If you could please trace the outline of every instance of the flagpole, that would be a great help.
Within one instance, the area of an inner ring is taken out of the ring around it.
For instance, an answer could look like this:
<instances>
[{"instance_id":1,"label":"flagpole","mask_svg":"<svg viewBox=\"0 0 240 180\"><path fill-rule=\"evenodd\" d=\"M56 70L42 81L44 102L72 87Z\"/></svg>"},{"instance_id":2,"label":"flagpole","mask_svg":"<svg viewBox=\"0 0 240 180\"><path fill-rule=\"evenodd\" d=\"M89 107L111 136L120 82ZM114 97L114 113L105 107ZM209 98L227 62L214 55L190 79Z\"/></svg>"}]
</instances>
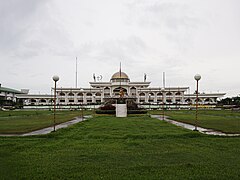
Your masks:
<instances>
[{"instance_id":1,"label":"flagpole","mask_svg":"<svg viewBox=\"0 0 240 180\"><path fill-rule=\"evenodd\" d=\"M76 59L76 82L75 86L77 89L77 56Z\"/></svg>"},{"instance_id":2,"label":"flagpole","mask_svg":"<svg viewBox=\"0 0 240 180\"><path fill-rule=\"evenodd\" d=\"M121 85L121 61L120 64L120 90L122 88Z\"/></svg>"}]
</instances>

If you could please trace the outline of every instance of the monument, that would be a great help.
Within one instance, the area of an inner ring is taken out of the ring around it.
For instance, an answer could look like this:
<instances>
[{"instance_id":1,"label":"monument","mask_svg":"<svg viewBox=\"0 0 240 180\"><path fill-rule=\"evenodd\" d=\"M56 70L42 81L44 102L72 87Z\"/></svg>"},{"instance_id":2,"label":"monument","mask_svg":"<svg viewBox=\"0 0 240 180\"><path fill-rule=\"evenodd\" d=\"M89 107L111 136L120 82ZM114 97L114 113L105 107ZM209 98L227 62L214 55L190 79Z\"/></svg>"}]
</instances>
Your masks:
<instances>
[{"instance_id":1,"label":"monument","mask_svg":"<svg viewBox=\"0 0 240 180\"><path fill-rule=\"evenodd\" d=\"M127 117L127 107L126 100L124 98L124 92L122 88L120 88L119 97L120 98L116 100L116 106L115 104L116 108L116 117ZM121 73L120 76L121 78Z\"/></svg>"}]
</instances>

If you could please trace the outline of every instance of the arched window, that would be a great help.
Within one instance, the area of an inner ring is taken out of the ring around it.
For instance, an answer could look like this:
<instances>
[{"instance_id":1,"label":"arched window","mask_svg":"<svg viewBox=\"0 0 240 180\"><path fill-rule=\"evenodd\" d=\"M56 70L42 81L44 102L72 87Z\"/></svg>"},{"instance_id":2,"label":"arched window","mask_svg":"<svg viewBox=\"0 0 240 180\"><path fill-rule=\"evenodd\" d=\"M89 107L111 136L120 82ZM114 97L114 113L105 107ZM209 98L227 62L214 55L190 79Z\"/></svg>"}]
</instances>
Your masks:
<instances>
[{"instance_id":1,"label":"arched window","mask_svg":"<svg viewBox=\"0 0 240 180\"><path fill-rule=\"evenodd\" d=\"M31 103L35 103L36 101L36 99L31 99L31 101L30 99Z\"/></svg>"},{"instance_id":2,"label":"arched window","mask_svg":"<svg viewBox=\"0 0 240 180\"><path fill-rule=\"evenodd\" d=\"M145 92L144 94L143 92L138 95L140 96L145 96Z\"/></svg>"},{"instance_id":3,"label":"arched window","mask_svg":"<svg viewBox=\"0 0 240 180\"><path fill-rule=\"evenodd\" d=\"M206 101L204 102L210 102L210 98L208 98L204 100Z\"/></svg>"},{"instance_id":4,"label":"arched window","mask_svg":"<svg viewBox=\"0 0 240 180\"><path fill-rule=\"evenodd\" d=\"M181 92L178 91L175 95L181 95Z\"/></svg>"},{"instance_id":5,"label":"arched window","mask_svg":"<svg viewBox=\"0 0 240 180\"><path fill-rule=\"evenodd\" d=\"M96 95L97 96L101 96L101 93L97 92Z\"/></svg>"},{"instance_id":6,"label":"arched window","mask_svg":"<svg viewBox=\"0 0 240 180\"><path fill-rule=\"evenodd\" d=\"M42 103L46 103L46 100L45 99L41 99L40 102Z\"/></svg>"},{"instance_id":7,"label":"arched window","mask_svg":"<svg viewBox=\"0 0 240 180\"><path fill-rule=\"evenodd\" d=\"M67 95L69 96L73 96L75 95L71 92Z\"/></svg>"},{"instance_id":8,"label":"arched window","mask_svg":"<svg viewBox=\"0 0 240 180\"><path fill-rule=\"evenodd\" d=\"M156 96L162 96L164 95L160 92L156 94L158 95Z\"/></svg>"},{"instance_id":9,"label":"arched window","mask_svg":"<svg viewBox=\"0 0 240 180\"><path fill-rule=\"evenodd\" d=\"M198 102L201 102L202 100L198 98L198 99L195 99L195 102L198 100Z\"/></svg>"},{"instance_id":10,"label":"arched window","mask_svg":"<svg viewBox=\"0 0 240 180\"><path fill-rule=\"evenodd\" d=\"M83 93L81 92L76 95L78 96L83 96Z\"/></svg>"},{"instance_id":11,"label":"arched window","mask_svg":"<svg viewBox=\"0 0 240 180\"><path fill-rule=\"evenodd\" d=\"M60 93L59 95L61 96L65 96L65 93L61 92Z\"/></svg>"},{"instance_id":12,"label":"arched window","mask_svg":"<svg viewBox=\"0 0 240 180\"><path fill-rule=\"evenodd\" d=\"M151 92L150 91L149 96L153 97L154 95L155 94Z\"/></svg>"},{"instance_id":13,"label":"arched window","mask_svg":"<svg viewBox=\"0 0 240 180\"><path fill-rule=\"evenodd\" d=\"M167 92L166 94L167 96L171 96L173 94L171 92Z\"/></svg>"},{"instance_id":14,"label":"arched window","mask_svg":"<svg viewBox=\"0 0 240 180\"><path fill-rule=\"evenodd\" d=\"M92 93L87 93L86 95L88 96L92 96Z\"/></svg>"}]
</instances>

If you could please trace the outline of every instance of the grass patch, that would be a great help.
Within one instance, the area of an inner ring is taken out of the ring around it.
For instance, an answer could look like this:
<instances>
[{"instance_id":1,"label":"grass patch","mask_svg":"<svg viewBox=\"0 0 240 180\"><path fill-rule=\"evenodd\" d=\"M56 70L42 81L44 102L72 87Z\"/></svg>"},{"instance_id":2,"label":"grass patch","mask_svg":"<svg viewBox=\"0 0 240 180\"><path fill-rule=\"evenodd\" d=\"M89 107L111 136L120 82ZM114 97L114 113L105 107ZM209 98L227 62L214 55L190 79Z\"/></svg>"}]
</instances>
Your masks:
<instances>
[{"instance_id":1,"label":"grass patch","mask_svg":"<svg viewBox=\"0 0 240 180\"><path fill-rule=\"evenodd\" d=\"M205 128L208 128L227 133L240 133L240 113L239 111L221 110L199 110L198 113L198 125ZM182 122L188 123L194 125L195 123L195 110L178 110L174 111L167 111L164 113L172 119L177 121ZM149 113L156 114L162 114L162 111L152 111Z\"/></svg>"},{"instance_id":2,"label":"grass patch","mask_svg":"<svg viewBox=\"0 0 240 180\"><path fill-rule=\"evenodd\" d=\"M29 132L47 127L52 126L53 124L53 112L51 111L47 111L39 110L37 111L0 111L0 134L19 134ZM57 124L68 121L72 119L77 116L81 116L81 112L79 111L56 111L56 124ZM89 111L84 111L84 115L92 113Z\"/></svg>"},{"instance_id":3,"label":"grass patch","mask_svg":"<svg viewBox=\"0 0 240 180\"><path fill-rule=\"evenodd\" d=\"M239 179L240 175L240 158L239 154L240 144L240 137L221 137L209 136L194 132L145 116L133 116L126 118L119 118L108 116L99 116L47 135L36 136L32 137L0 137L0 178L3 179Z\"/></svg>"}]
</instances>

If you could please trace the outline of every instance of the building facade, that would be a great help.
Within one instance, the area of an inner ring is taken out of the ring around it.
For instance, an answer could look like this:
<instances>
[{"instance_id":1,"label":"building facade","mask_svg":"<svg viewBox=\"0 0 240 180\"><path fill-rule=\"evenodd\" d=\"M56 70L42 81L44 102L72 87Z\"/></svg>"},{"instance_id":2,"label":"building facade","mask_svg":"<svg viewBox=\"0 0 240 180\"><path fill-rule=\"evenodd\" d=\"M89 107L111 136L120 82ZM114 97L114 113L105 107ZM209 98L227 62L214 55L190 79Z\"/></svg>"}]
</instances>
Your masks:
<instances>
[{"instance_id":1,"label":"building facade","mask_svg":"<svg viewBox=\"0 0 240 180\"><path fill-rule=\"evenodd\" d=\"M17 96L18 94L22 94L26 92L23 90L20 91L13 89L5 87L3 87L0 83L0 106L11 106L16 104L17 100Z\"/></svg>"},{"instance_id":2,"label":"building facade","mask_svg":"<svg viewBox=\"0 0 240 180\"><path fill-rule=\"evenodd\" d=\"M170 87L166 88L158 87L150 87L150 82L142 81L144 82L131 82L127 74L123 72L115 72L112 76L109 82L89 82L91 87L87 88L56 88L57 98L56 104L61 105L74 105L101 104L112 98L118 98L121 89L124 93L124 97L127 98L135 99L136 102L140 104L153 104L186 105L195 104L196 100L196 94L187 94L188 87ZM51 105L53 97L52 95L40 95L21 94L17 95L18 99L22 99L25 105ZM197 96L199 97L198 102L203 105L214 105L217 103L217 99L222 98L226 93L211 93L209 94L201 93Z\"/></svg>"}]
</instances>

